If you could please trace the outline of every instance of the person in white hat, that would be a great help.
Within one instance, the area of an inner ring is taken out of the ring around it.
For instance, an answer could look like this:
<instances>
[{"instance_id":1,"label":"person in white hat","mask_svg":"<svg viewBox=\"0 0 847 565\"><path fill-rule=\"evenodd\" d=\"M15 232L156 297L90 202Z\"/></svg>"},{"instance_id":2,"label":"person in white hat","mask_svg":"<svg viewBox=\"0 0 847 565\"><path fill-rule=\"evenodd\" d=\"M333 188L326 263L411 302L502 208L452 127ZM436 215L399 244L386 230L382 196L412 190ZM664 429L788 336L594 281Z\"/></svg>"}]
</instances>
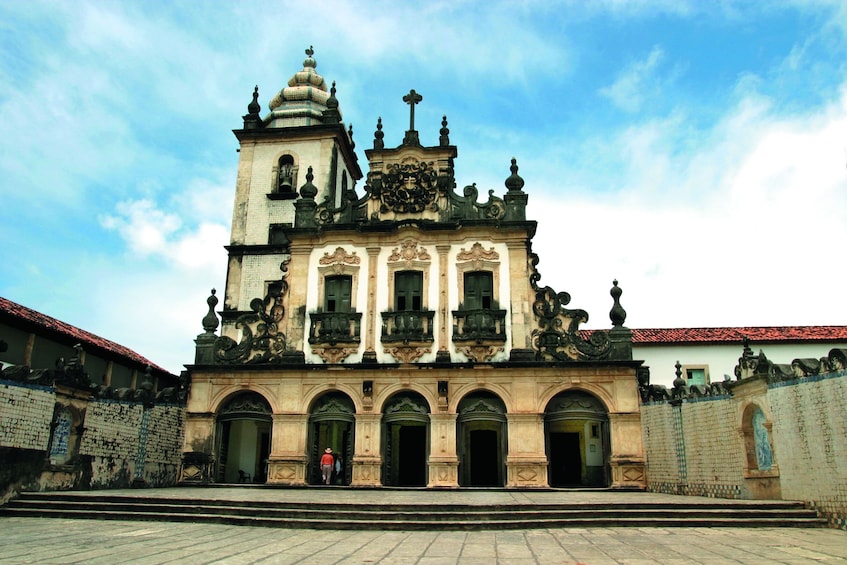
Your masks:
<instances>
[{"instance_id":1,"label":"person in white hat","mask_svg":"<svg viewBox=\"0 0 847 565\"><path fill-rule=\"evenodd\" d=\"M325 484L329 485L330 483L334 465L334 459L331 448L327 447L321 458L320 463L322 474L322 479Z\"/></svg>"}]
</instances>

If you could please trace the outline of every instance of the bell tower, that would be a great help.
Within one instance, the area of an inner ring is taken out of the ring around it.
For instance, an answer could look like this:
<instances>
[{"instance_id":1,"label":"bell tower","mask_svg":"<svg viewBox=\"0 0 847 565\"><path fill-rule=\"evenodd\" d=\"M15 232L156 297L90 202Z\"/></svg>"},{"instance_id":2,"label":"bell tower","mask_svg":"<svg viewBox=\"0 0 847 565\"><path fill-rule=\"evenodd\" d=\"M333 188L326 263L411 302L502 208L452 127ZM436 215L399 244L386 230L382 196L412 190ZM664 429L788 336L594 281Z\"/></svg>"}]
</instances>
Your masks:
<instances>
[{"instance_id":1,"label":"bell tower","mask_svg":"<svg viewBox=\"0 0 847 565\"><path fill-rule=\"evenodd\" d=\"M281 267L287 260L287 239L283 232L295 225L295 215L315 212L298 210L296 202L304 190L309 201L337 208L346 191L351 190L363 175L357 161L351 127L345 129L334 83L329 87L323 77L316 72L317 62L310 46L302 67L269 102L269 112L263 116L257 86L243 118L243 128L232 131L239 142L239 159L230 243L227 247L229 258L223 313L222 334L235 336L234 320L241 314L249 311L251 298L268 295L268 289L282 279Z\"/></svg>"}]
</instances>

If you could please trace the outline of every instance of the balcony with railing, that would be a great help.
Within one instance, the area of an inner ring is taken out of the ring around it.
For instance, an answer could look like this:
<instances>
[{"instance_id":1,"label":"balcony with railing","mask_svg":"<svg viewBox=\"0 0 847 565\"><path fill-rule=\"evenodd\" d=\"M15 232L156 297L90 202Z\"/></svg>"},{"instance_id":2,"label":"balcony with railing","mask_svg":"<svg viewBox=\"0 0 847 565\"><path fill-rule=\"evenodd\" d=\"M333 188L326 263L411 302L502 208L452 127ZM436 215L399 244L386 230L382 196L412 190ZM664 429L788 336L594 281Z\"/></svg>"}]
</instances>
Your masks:
<instances>
[{"instance_id":1,"label":"balcony with railing","mask_svg":"<svg viewBox=\"0 0 847 565\"><path fill-rule=\"evenodd\" d=\"M382 342L433 342L434 311L403 311L397 312L387 311L382 313L383 323L382 328Z\"/></svg>"},{"instance_id":2,"label":"balcony with railing","mask_svg":"<svg viewBox=\"0 0 847 565\"><path fill-rule=\"evenodd\" d=\"M453 332L453 342L473 342L477 343L488 342L506 342L506 310L486 309L462 309L452 311L454 321Z\"/></svg>"},{"instance_id":3,"label":"balcony with railing","mask_svg":"<svg viewBox=\"0 0 847 565\"><path fill-rule=\"evenodd\" d=\"M311 321L308 342L313 345L324 344L333 346L337 344L360 343L360 330L362 313L356 312L311 312L310 317Z\"/></svg>"}]
</instances>

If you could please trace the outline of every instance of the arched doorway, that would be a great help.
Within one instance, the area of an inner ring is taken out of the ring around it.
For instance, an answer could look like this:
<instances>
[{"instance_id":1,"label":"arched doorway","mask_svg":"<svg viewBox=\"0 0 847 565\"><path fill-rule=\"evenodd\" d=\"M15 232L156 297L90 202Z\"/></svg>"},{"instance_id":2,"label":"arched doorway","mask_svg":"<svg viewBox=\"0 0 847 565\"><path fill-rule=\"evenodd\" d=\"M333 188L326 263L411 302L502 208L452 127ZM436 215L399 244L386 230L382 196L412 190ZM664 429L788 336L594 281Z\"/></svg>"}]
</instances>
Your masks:
<instances>
[{"instance_id":1,"label":"arched doorway","mask_svg":"<svg viewBox=\"0 0 847 565\"><path fill-rule=\"evenodd\" d=\"M334 392L319 397L314 403L310 411L309 424L308 483L313 484L322 484L319 461L326 448L331 448L336 459L335 471L332 478L332 484L350 485L352 477L352 463L354 448L355 408L353 401L344 393Z\"/></svg>"},{"instance_id":2,"label":"arched doorway","mask_svg":"<svg viewBox=\"0 0 847 565\"><path fill-rule=\"evenodd\" d=\"M609 485L609 446L608 413L602 402L591 394L580 391L570 391L558 394L549 402L545 412L545 433L549 484L553 487L604 487Z\"/></svg>"},{"instance_id":3,"label":"arched doorway","mask_svg":"<svg viewBox=\"0 0 847 565\"><path fill-rule=\"evenodd\" d=\"M216 420L217 424L216 443L216 466L215 481L223 483L265 483L267 478L267 462L270 452L272 420L272 410L266 399L256 392L243 392L234 396L219 410Z\"/></svg>"},{"instance_id":4,"label":"arched doorway","mask_svg":"<svg viewBox=\"0 0 847 565\"><path fill-rule=\"evenodd\" d=\"M505 486L505 463L507 448L506 435L506 408L501 399L492 393L479 391L470 394L462 399L458 406L457 431L457 449L459 460L459 486L479 487L488 486Z\"/></svg>"},{"instance_id":5,"label":"arched doorway","mask_svg":"<svg viewBox=\"0 0 847 565\"><path fill-rule=\"evenodd\" d=\"M387 486L426 486L428 479L427 466L429 446L429 405L422 396L413 392L404 392L394 396L386 403L382 420L382 454L383 458L382 483Z\"/></svg>"}]
</instances>

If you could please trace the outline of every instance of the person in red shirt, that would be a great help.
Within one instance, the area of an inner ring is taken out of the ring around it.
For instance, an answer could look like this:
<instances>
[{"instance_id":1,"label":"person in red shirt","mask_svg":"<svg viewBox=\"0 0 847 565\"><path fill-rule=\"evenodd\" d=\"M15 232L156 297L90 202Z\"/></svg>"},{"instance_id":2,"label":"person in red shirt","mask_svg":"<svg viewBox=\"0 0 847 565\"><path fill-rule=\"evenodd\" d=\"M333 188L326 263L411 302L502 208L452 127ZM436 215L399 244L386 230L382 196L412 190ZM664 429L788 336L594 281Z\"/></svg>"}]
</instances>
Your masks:
<instances>
[{"instance_id":1,"label":"person in red shirt","mask_svg":"<svg viewBox=\"0 0 847 565\"><path fill-rule=\"evenodd\" d=\"M328 486L330 483L334 465L334 459L331 448L327 447L320 460L320 465L322 473L322 479Z\"/></svg>"}]
</instances>

